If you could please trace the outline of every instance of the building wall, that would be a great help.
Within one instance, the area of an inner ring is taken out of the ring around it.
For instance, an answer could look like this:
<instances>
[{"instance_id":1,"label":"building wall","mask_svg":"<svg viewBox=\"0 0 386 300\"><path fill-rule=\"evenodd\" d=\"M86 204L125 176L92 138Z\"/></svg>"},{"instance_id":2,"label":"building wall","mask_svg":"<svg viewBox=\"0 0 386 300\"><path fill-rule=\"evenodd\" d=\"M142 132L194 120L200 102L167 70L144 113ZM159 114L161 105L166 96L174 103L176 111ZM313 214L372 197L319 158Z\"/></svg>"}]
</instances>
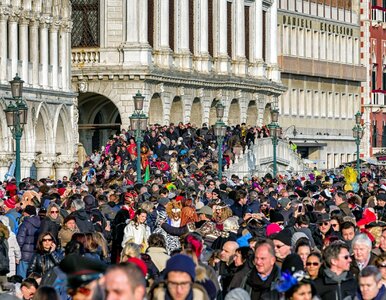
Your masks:
<instances>
[{"instance_id":1,"label":"building wall","mask_svg":"<svg viewBox=\"0 0 386 300\"><path fill-rule=\"evenodd\" d=\"M21 143L22 177L30 176L32 167L36 168L38 178L53 176L61 177L70 174L71 166L76 159L78 138L77 122L76 95L71 91L70 80L70 65L71 9L69 1L64 0L58 1L15 1L1 1L0 8L0 67L0 96L4 98L1 102L1 108L0 138L2 142L0 146L0 177L2 181L14 158L14 142L11 132L7 127L4 110L8 104L12 102L9 82L17 73L24 81L24 92L23 97L28 107L28 122L25 126Z\"/></svg>"}]
</instances>

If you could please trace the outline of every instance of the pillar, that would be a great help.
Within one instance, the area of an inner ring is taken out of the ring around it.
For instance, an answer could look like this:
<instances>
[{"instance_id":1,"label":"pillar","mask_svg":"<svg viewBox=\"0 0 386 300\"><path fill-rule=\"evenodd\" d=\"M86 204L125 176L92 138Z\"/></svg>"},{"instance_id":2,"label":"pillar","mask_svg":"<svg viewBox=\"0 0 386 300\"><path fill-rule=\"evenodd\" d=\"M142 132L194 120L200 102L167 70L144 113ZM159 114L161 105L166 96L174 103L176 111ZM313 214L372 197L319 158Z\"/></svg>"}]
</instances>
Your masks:
<instances>
[{"instance_id":1,"label":"pillar","mask_svg":"<svg viewBox=\"0 0 386 300\"><path fill-rule=\"evenodd\" d=\"M29 31L30 29L29 36L29 41L30 59L29 59L32 65L31 79L30 81L35 88L39 83L39 32L38 34L39 21L37 20L33 20L30 22Z\"/></svg>"},{"instance_id":2,"label":"pillar","mask_svg":"<svg viewBox=\"0 0 386 300\"><path fill-rule=\"evenodd\" d=\"M8 80L6 73L7 67L7 47L3 46L4 47L0 47L0 82L4 82ZM7 27L8 15L0 15L0 44L3 45L7 45L8 41L8 34Z\"/></svg>"},{"instance_id":3,"label":"pillar","mask_svg":"<svg viewBox=\"0 0 386 300\"><path fill-rule=\"evenodd\" d=\"M50 57L50 64L52 67L52 88L57 90L58 86L58 26L54 24L52 24L50 28L50 34L49 32L50 38L50 45L49 49Z\"/></svg>"},{"instance_id":4,"label":"pillar","mask_svg":"<svg viewBox=\"0 0 386 300\"><path fill-rule=\"evenodd\" d=\"M70 85L69 83L70 79L70 74L68 66L70 66L71 65L70 58L71 53L68 44L70 41L69 35L70 33L70 28L67 23L62 23L59 32L59 66L61 69L61 83L58 85L64 90L68 90Z\"/></svg>"},{"instance_id":5,"label":"pillar","mask_svg":"<svg viewBox=\"0 0 386 300\"><path fill-rule=\"evenodd\" d=\"M252 21L251 31L253 34L251 37L251 41L250 62L251 66L249 72L250 75L256 77L265 77L265 63L263 59L263 15L262 0L256 0L252 5L251 9Z\"/></svg>"},{"instance_id":6,"label":"pillar","mask_svg":"<svg viewBox=\"0 0 386 300\"><path fill-rule=\"evenodd\" d=\"M28 30L29 20L22 17L19 21L19 59L22 63L22 67L20 77L27 83L29 83L28 68L29 59Z\"/></svg>"},{"instance_id":7,"label":"pillar","mask_svg":"<svg viewBox=\"0 0 386 300\"><path fill-rule=\"evenodd\" d=\"M52 174L53 168L53 164L55 160L53 157L47 156L42 156L45 154L40 154L36 159L35 163L37 170L37 179L46 178L50 177Z\"/></svg>"},{"instance_id":8,"label":"pillar","mask_svg":"<svg viewBox=\"0 0 386 300\"><path fill-rule=\"evenodd\" d=\"M18 39L13 37L18 37L18 17L14 16L10 16L8 23L9 38L6 44L1 47L3 47L8 44L9 54L9 58L11 62L11 74L8 74L8 79L10 79L14 77L17 72L18 74Z\"/></svg>"},{"instance_id":9,"label":"pillar","mask_svg":"<svg viewBox=\"0 0 386 300\"><path fill-rule=\"evenodd\" d=\"M228 74L230 67L229 58L227 52L227 0L214 0L214 13L213 11L214 19L213 17L214 25L214 59L215 63L214 67L217 73L222 74Z\"/></svg>"},{"instance_id":10,"label":"pillar","mask_svg":"<svg viewBox=\"0 0 386 300\"><path fill-rule=\"evenodd\" d=\"M39 32L40 30L40 56L41 74L40 72L41 77L39 82L41 86L46 87L48 86L48 55L49 51L48 46L48 24L43 21L43 22L40 23Z\"/></svg>"},{"instance_id":11,"label":"pillar","mask_svg":"<svg viewBox=\"0 0 386 300\"><path fill-rule=\"evenodd\" d=\"M174 59L174 63L177 69L187 71L191 70L192 66L192 56L189 49L189 0L179 0L175 2L175 34L176 36L175 41Z\"/></svg>"},{"instance_id":12,"label":"pillar","mask_svg":"<svg viewBox=\"0 0 386 300\"><path fill-rule=\"evenodd\" d=\"M169 0L155 0L155 25L154 54L154 61L157 66L163 68L169 68L172 64L172 53L169 44ZM170 0L171 1L175 0Z\"/></svg>"},{"instance_id":13,"label":"pillar","mask_svg":"<svg viewBox=\"0 0 386 300\"><path fill-rule=\"evenodd\" d=\"M234 37L233 46L232 44L234 56L232 59L232 69L235 75L241 76L245 76L247 73L247 63L245 55L245 27L244 4L244 0L236 0L234 3L235 7L234 12L234 33L235 31Z\"/></svg>"},{"instance_id":14,"label":"pillar","mask_svg":"<svg viewBox=\"0 0 386 300\"><path fill-rule=\"evenodd\" d=\"M208 51L208 0L198 0L196 5L196 9L197 13L195 15L195 19L197 34L196 33L197 38L195 42L195 49L197 49L196 53L194 54L195 68L198 72L209 73L211 68L210 57Z\"/></svg>"},{"instance_id":15,"label":"pillar","mask_svg":"<svg viewBox=\"0 0 386 300\"><path fill-rule=\"evenodd\" d=\"M280 82L280 74L278 65L277 54L277 0L273 0L268 12L269 26L268 25L269 31L269 35L268 33L267 39L269 46L267 53L267 62L269 66L269 79L276 82Z\"/></svg>"}]
</instances>

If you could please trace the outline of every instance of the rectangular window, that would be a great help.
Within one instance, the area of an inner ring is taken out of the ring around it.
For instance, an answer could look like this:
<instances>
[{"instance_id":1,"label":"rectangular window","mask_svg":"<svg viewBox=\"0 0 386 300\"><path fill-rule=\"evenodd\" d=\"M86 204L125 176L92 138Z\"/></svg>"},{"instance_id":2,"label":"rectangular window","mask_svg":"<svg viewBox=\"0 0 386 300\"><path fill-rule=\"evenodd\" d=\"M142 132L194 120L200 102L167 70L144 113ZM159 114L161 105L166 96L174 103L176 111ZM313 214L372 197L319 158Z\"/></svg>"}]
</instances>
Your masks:
<instances>
[{"instance_id":1,"label":"rectangular window","mask_svg":"<svg viewBox=\"0 0 386 300\"><path fill-rule=\"evenodd\" d=\"M71 6L72 4L72 22L73 22L71 39L72 41L72 47L100 47L100 39L99 8L99 0L73 0Z\"/></svg>"},{"instance_id":2,"label":"rectangular window","mask_svg":"<svg viewBox=\"0 0 386 300\"><path fill-rule=\"evenodd\" d=\"M250 40L249 38L250 34L249 30L250 26L249 19L249 11L250 7L249 6L245 6L244 9L245 27L245 55L247 60L249 60L250 56L249 50L250 44Z\"/></svg>"},{"instance_id":3,"label":"rectangular window","mask_svg":"<svg viewBox=\"0 0 386 300\"><path fill-rule=\"evenodd\" d=\"M154 45L154 0L149 0L148 3L148 41L151 47L155 46ZM171 45L170 46L171 48Z\"/></svg>"},{"instance_id":4,"label":"rectangular window","mask_svg":"<svg viewBox=\"0 0 386 300\"><path fill-rule=\"evenodd\" d=\"M386 69L382 74L382 90L386 90Z\"/></svg>"},{"instance_id":5,"label":"rectangular window","mask_svg":"<svg viewBox=\"0 0 386 300\"><path fill-rule=\"evenodd\" d=\"M371 84L372 86L372 90L376 90L376 66L374 66L372 72L372 80Z\"/></svg>"},{"instance_id":6,"label":"rectangular window","mask_svg":"<svg viewBox=\"0 0 386 300\"><path fill-rule=\"evenodd\" d=\"M170 0L169 3L169 46L172 51L176 50L175 49L174 40L174 28L175 18L174 20L175 11L174 0Z\"/></svg>"},{"instance_id":7,"label":"rectangular window","mask_svg":"<svg viewBox=\"0 0 386 300\"><path fill-rule=\"evenodd\" d=\"M208 49L209 53L213 58L213 0L208 0Z\"/></svg>"},{"instance_id":8,"label":"rectangular window","mask_svg":"<svg viewBox=\"0 0 386 300\"><path fill-rule=\"evenodd\" d=\"M263 11L262 22L263 23L262 26L262 57L265 62L266 59L266 43L267 39L266 34L267 34L266 29L266 11Z\"/></svg>"},{"instance_id":9,"label":"rectangular window","mask_svg":"<svg viewBox=\"0 0 386 300\"><path fill-rule=\"evenodd\" d=\"M189 49L192 54L194 54L194 0L190 0L189 3Z\"/></svg>"},{"instance_id":10,"label":"rectangular window","mask_svg":"<svg viewBox=\"0 0 386 300\"><path fill-rule=\"evenodd\" d=\"M234 57L233 56L232 49L232 31L233 25L232 27L233 22L232 17L232 4L231 2L227 2L227 53L230 58Z\"/></svg>"},{"instance_id":11,"label":"rectangular window","mask_svg":"<svg viewBox=\"0 0 386 300\"><path fill-rule=\"evenodd\" d=\"M375 6L377 6L377 0L372 0L372 4L373 8Z\"/></svg>"},{"instance_id":12,"label":"rectangular window","mask_svg":"<svg viewBox=\"0 0 386 300\"><path fill-rule=\"evenodd\" d=\"M372 147L377 147L377 129L376 124L375 122L372 126Z\"/></svg>"},{"instance_id":13,"label":"rectangular window","mask_svg":"<svg viewBox=\"0 0 386 300\"><path fill-rule=\"evenodd\" d=\"M384 123L383 127L382 136L382 146L383 148L386 147L386 127Z\"/></svg>"}]
</instances>

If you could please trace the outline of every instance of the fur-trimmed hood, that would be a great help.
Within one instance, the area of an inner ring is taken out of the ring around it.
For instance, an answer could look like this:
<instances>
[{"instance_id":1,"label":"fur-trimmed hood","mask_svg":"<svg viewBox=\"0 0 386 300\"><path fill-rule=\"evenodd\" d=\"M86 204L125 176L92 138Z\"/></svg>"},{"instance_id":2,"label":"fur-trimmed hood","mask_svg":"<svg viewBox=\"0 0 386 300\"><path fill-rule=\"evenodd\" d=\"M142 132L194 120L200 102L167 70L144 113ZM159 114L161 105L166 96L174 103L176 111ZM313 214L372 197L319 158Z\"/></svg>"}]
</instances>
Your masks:
<instances>
[{"instance_id":1,"label":"fur-trimmed hood","mask_svg":"<svg viewBox=\"0 0 386 300\"><path fill-rule=\"evenodd\" d=\"M0 238L3 238L8 239L9 237L10 232L9 231L6 225L5 225L1 223L0 224Z\"/></svg>"}]
</instances>

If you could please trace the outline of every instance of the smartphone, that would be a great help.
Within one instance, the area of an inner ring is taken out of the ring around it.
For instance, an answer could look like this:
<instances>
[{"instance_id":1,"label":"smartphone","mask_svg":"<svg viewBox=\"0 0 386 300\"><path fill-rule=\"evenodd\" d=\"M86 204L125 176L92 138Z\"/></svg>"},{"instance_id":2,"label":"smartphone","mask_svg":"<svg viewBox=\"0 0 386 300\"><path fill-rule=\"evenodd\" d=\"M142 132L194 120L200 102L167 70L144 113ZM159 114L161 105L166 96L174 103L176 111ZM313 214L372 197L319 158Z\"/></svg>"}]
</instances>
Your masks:
<instances>
[{"instance_id":1,"label":"smartphone","mask_svg":"<svg viewBox=\"0 0 386 300\"><path fill-rule=\"evenodd\" d=\"M302 212L303 207L304 206L300 204L298 207L298 211L299 213Z\"/></svg>"}]
</instances>

